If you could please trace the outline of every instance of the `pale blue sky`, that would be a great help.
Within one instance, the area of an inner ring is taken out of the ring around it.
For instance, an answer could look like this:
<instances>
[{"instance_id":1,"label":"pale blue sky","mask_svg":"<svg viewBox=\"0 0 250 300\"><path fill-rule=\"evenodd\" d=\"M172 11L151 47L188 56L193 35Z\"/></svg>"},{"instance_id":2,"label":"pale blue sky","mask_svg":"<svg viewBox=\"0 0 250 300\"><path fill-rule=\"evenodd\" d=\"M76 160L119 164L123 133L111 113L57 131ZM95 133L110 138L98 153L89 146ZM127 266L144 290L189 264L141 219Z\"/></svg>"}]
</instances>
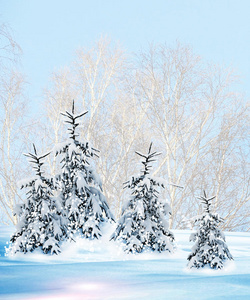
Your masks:
<instances>
[{"instance_id":1,"label":"pale blue sky","mask_svg":"<svg viewBox=\"0 0 250 300\"><path fill-rule=\"evenodd\" d=\"M0 0L0 20L7 23L13 28L16 40L23 49L23 56L22 61L23 69L29 83L29 95L35 102L41 99L42 90L46 85L51 72L67 64L72 58L75 50L80 46L88 47L102 35L108 35L114 42L119 41L124 48L131 52L135 52L146 47L151 42L164 42L171 44L178 40L193 47L195 53L200 55L206 60L221 63L235 68L241 76L241 83L238 87L250 97L250 0L136 0L69 0Z\"/></svg>"}]
</instances>

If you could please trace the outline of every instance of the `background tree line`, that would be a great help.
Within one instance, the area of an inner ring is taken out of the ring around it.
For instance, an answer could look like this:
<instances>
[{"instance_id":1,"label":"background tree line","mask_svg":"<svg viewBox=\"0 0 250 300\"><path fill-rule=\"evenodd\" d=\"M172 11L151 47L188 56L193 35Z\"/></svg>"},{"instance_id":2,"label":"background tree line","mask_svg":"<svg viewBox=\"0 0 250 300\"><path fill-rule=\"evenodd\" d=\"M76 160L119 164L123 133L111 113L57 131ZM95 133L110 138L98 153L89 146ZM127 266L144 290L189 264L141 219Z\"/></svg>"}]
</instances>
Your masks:
<instances>
[{"instance_id":1,"label":"background tree line","mask_svg":"<svg viewBox=\"0 0 250 300\"><path fill-rule=\"evenodd\" d=\"M40 152L51 150L54 144L65 141L66 135L60 113L70 108L74 98L78 111L89 111L81 127L81 138L90 140L95 148L100 149L100 158L96 160L97 171L102 177L104 192L115 217L119 217L126 193L123 189L123 183L132 174L139 173L140 168L135 154L135 150L146 151L152 140L156 150L162 153L153 175L162 177L185 188L181 190L169 186L164 196L169 200L172 211L170 228L186 228L190 226L187 220L201 210L195 198L204 189L216 195L213 205L225 221L222 225L222 230L249 230L250 213L249 200L249 136L248 132L249 112L246 99L234 90L235 75L232 70L206 62L194 53L190 47L176 42L175 46L159 45L152 45L136 55L130 55L104 37L88 49L78 49L71 64L51 74L41 105L41 116L37 117L25 117L26 110L25 105L30 101L24 97L25 83L23 75L16 71L17 63L13 56L18 48L5 26L1 32L1 66L0 89L1 108L0 185L1 223L16 223L12 215L13 206L24 197L17 185L17 181L29 173L28 165L22 157L22 153L29 150L34 141ZM58 166L51 154L48 173L56 174ZM8 58L4 57L8 48Z\"/></svg>"}]
</instances>

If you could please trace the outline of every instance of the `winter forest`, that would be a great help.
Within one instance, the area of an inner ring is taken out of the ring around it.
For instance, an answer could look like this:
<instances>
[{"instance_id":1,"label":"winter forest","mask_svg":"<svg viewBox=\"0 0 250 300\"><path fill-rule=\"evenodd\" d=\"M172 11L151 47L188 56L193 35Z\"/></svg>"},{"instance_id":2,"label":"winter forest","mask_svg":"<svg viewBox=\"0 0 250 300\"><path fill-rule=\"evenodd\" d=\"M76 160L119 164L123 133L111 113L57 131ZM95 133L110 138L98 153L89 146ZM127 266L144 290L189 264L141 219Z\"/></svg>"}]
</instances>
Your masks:
<instances>
[{"instance_id":1,"label":"winter forest","mask_svg":"<svg viewBox=\"0 0 250 300\"><path fill-rule=\"evenodd\" d=\"M31 170L23 153L29 153L33 148L33 142L40 154L52 151L55 146L67 140L67 130L60 112L71 111L73 98L77 112L88 111L78 128L79 140L89 140L94 148L100 151L94 163L102 182L103 192L116 219L120 217L127 193L122 184L133 174L139 173L140 169L138 158L134 153L138 151L146 152L152 141L156 151L162 152L154 167L152 174L184 188L179 189L172 185L163 190L164 198L168 199L172 213L169 222L170 229L182 229L193 228L190 219L203 211L197 197L205 190L216 196L212 204L214 208L224 219L221 229L229 231L249 231L249 159L249 137L247 124L249 119L247 102L242 95L234 91L235 75L231 69L205 62L187 46L179 43L171 47L164 45L152 45L137 55L130 55L106 38L102 38L89 49L78 49L70 64L52 74L48 85L44 90L44 98L39 115L33 116L29 100L25 95L25 76L17 71L21 50L12 38L7 27L1 26L1 37L4 43L1 49L1 148L0 184L1 224L17 224L18 217L13 215L15 205L24 202L25 194L18 184L20 180L30 176ZM60 163L53 154L45 158L44 172L54 177L60 168Z\"/></svg>"},{"instance_id":2,"label":"winter forest","mask_svg":"<svg viewBox=\"0 0 250 300\"><path fill-rule=\"evenodd\" d=\"M66 11L64 1L55 10L54 4L11 4L25 20L25 13L29 13L27 29L24 21L13 29L8 22L0 21L0 300L48 300L129 299L134 300L197 299L249 299L250 240L249 103L246 89L240 82L240 75L230 63L230 50L227 59L210 59L227 39L227 35L215 34L215 26L211 31L218 40L202 42L203 32L195 25L193 34L198 42L190 41L184 27L176 26L187 35L187 39L181 39L172 26L174 38L170 38L169 24L178 24L178 14L189 13L189 23L185 24L187 28L193 23L187 2L183 1L181 7L171 1L160 4L168 11L168 22L159 17L162 13L157 6L146 3L138 10L146 15L141 36L134 34L139 27L140 14L134 9L140 1L133 1L133 11L116 1L98 2L93 18L91 7L96 5L85 2L84 10L81 1L74 0ZM124 38L130 32L137 47L144 40L139 49L122 43L116 34L109 36L81 30L93 27L92 18L100 32L102 19L113 28L121 26ZM159 37L154 30L152 39L146 28L152 18L164 25ZM199 50L199 45L214 45L210 56ZM71 44L76 46L69 56L63 56L64 51ZM208 8L216 15L213 5L219 8L220 0ZM207 23L201 22L202 14L197 19L209 32ZM23 50L19 40L25 41L25 31L28 36ZM31 26L43 26L41 31L33 31ZM13 22L20 19L13 9ZM36 72L27 73L29 63ZM135 12L133 30L129 26ZM146 13L150 6L154 7L147 18ZM119 13L106 20L119 7ZM45 7L47 18L41 20ZM95 15L101 12L102 16L96 21ZM54 54L50 43L57 46ZM234 31L227 29L227 33L233 36ZM112 3L111 11L104 10ZM202 4L191 4L198 9ZM81 12L79 20L74 17Z\"/></svg>"}]
</instances>

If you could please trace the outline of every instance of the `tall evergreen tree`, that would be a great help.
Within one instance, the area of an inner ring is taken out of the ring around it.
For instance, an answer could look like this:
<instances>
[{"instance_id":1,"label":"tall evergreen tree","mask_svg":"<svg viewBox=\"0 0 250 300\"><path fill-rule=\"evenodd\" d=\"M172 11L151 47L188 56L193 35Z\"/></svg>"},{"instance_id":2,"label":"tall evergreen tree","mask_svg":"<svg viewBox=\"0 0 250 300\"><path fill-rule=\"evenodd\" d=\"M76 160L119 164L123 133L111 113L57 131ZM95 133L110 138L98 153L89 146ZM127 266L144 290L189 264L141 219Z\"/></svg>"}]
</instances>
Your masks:
<instances>
[{"instance_id":1,"label":"tall evergreen tree","mask_svg":"<svg viewBox=\"0 0 250 300\"><path fill-rule=\"evenodd\" d=\"M41 248L44 253L58 254L60 251L60 244L66 232L66 228L61 219L61 205L53 195L52 193L53 189L53 179L44 177L42 168L44 158L50 154L48 153L39 157L34 144L34 153L23 154L28 157L31 164L36 173L35 176L22 181L21 188L26 188L27 192L27 199L21 204L17 205L14 214L19 215L19 221L16 227L16 231L11 238L11 243L10 247L7 251L13 254L19 252L31 252L37 248Z\"/></svg>"},{"instance_id":2,"label":"tall evergreen tree","mask_svg":"<svg viewBox=\"0 0 250 300\"><path fill-rule=\"evenodd\" d=\"M77 139L78 135L75 131L79 125L78 119L85 115L87 112L79 114L75 114L74 109L74 102L73 100L72 112L60 113L65 117L65 121L68 125L69 138L66 142L56 146L55 150L55 154L60 156L61 172L56 177L60 193L61 202L64 209L64 218L67 219L69 236L73 236L77 232L90 239L98 238L102 235L101 230L101 226L104 222L114 220L113 216L110 210L105 197L102 192L102 184L100 178L96 172L93 163L93 157L96 156L99 151L93 148L88 141L81 142Z\"/></svg>"},{"instance_id":3,"label":"tall evergreen tree","mask_svg":"<svg viewBox=\"0 0 250 300\"><path fill-rule=\"evenodd\" d=\"M128 188L130 190L131 196L125 204L117 227L110 240L121 240L124 244L124 251L128 253L130 252L134 253L135 252L139 253L146 250L162 252L160 251L166 251L173 252L174 248L174 237L173 233L169 231L168 218L170 211L170 207L167 202L159 197L159 187L165 188L166 184L165 180L155 177L150 175L151 164L160 153L152 152L152 142L146 155L136 152L139 156L143 158L142 163L143 165L142 174L136 176L132 176L130 180L124 183L124 188Z\"/></svg>"},{"instance_id":4,"label":"tall evergreen tree","mask_svg":"<svg viewBox=\"0 0 250 300\"><path fill-rule=\"evenodd\" d=\"M189 268L196 267L194 268L199 268L203 267L207 265L214 269L219 269L223 268L223 264L227 259L232 260L233 258L227 246L225 241L225 237L222 231L217 227L224 220L217 214L211 212L210 208L212 204L212 201L215 197L208 198L204 190L204 195L198 198L205 206L205 211L202 215L194 217L194 222L198 225L198 229L196 233L191 234L190 241L196 242L192 249L191 253L188 257L189 262L188 265Z\"/></svg>"}]
</instances>

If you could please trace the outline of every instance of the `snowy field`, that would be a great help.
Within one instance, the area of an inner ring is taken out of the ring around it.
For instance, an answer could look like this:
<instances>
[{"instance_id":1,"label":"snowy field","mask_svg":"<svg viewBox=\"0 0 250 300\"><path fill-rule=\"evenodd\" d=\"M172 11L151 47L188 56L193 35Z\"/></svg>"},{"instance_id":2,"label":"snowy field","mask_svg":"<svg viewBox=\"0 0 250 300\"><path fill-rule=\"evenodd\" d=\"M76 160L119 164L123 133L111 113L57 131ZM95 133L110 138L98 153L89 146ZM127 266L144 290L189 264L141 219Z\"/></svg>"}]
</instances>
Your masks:
<instances>
[{"instance_id":1,"label":"snowy field","mask_svg":"<svg viewBox=\"0 0 250 300\"><path fill-rule=\"evenodd\" d=\"M115 299L150 299L154 300L161 299L250 299L250 233L225 233L228 246L235 260L231 262L222 270L186 270L187 257L191 250L193 243L189 243L189 236L191 231L173 231L178 245L178 250L174 255L165 254L145 253L137 255L125 255L114 242L108 242L109 233L100 241L79 241L66 245L63 254L56 256L47 256L37 253L10 258L5 256L5 247L14 228L0 227L0 298L5 300L12 299L62 300Z\"/></svg>"}]
</instances>

